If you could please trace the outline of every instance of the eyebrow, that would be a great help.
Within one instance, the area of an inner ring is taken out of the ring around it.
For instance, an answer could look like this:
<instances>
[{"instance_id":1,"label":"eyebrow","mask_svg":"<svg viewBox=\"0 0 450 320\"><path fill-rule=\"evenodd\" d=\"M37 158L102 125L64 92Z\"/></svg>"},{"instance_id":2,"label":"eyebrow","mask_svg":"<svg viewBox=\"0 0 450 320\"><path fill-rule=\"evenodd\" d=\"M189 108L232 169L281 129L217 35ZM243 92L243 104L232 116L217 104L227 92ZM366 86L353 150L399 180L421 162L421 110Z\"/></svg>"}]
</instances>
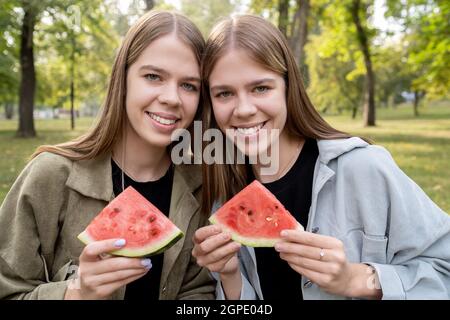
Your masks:
<instances>
[{"instance_id":1,"label":"eyebrow","mask_svg":"<svg viewBox=\"0 0 450 320\"><path fill-rule=\"evenodd\" d=\"M145 70L149 70L154 71L158 73L160 73L164 75L168 75L170 73L164 69L157 67L153 65L144 65L139 68L140 71ZM200 83L201 81L202 80L198 77L192 76L182 77L183 82L184 81L194 81Z\"/></svg>"},{"instance_id":2,"label":"eyebrow","mask_svg":"<svg viewBox=\"0 0 450 320\"><path fill-rule=\"evenodd\" d=\"M274 79L270 78L262 78L264 79L260 79L252 81L244 86L248 87L252 87L260 85L266 83L274 83L275 81ZM229 85L217 85L210 88L211 91L221 90L228 89L233 86Z\"/></svg>"}]
</instances>

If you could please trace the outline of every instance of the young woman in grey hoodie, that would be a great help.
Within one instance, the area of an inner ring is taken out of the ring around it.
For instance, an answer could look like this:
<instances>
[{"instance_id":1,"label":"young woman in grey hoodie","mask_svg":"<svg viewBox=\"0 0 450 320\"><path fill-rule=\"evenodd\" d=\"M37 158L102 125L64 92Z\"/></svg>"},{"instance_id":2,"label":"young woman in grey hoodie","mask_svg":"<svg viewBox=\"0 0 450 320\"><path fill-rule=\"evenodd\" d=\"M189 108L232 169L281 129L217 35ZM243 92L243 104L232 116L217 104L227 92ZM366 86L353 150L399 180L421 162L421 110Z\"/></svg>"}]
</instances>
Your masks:
<instances>
[{"instance_id":1,"label":"young woman in grey hoodie","mask_svg":"<svg viewBox=\"0 0 450 320\"><path fill-rule=\"evenodd\" d=\"M250 158L268 150L279 154L278 171L264 175L264 165L259 162L252 164L215 164L204 167L204 189L210 192L203 195L204 214L209 214L256 178L270 190L303 226L305 230L284 230L274 249L245 247L231 240L230 235L217 226L204 227L195 232L193 253L199 265L207 267L219 281L217 292L219 298L238 299L333 299L356 298L379 299L449 299L450 290L450 217L433 203L421 189L402 172L385 149L334 129L323 120L311 103L304 88L296 64L285 39L276 27L259 17L246 15L225 20L217 25L209 36L203 62L202 75L205 80L205 95L210 95L202 117L207 128L219 128L235 143L235 147ZM270 133L279 132L272 140L262 135L264 129Z\"/></svg>"}]
</instances>

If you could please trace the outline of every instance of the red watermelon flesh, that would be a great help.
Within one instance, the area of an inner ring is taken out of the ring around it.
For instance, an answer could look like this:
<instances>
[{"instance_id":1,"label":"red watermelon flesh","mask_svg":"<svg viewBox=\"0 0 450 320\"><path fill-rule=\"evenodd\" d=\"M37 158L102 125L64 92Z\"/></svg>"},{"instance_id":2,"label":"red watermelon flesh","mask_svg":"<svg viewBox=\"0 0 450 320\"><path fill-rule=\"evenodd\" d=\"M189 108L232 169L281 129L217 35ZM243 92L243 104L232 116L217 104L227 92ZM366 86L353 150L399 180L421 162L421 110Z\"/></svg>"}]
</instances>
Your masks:
<instances>
[{"instance_id":1,"label":"red watermelon flesh","mask_svg":"<svg viewBox=\"0 0 450 320\"><path fill-rule=\"evenodd\" d=\"M175 225L160 211L151 203L139 193L131 186L127 188L114 199L97 215L87 227L78 237L83 243L88 244L95 241L117 238L126 239L126 245L122 248L110 253L117 255L131 257L139 257L153 255L164 251L177 242L183 235L182 231Z\"/></svg>"},{"instance_id":2,"label":"red watermelon flesh","mask_svg":"<svg viewBox=\"0 0 450 320\"><path fill-rule=\"evenodd\" d=\"M304 229L297 221L284 207L274 195L259 182L256 179L227 202L210 217L210 222L221 226L224 231L231 234L232 239L245 245L255 247L273 247L276 242L280 240L280 232L285 229Z\"/></svg>"}]
</instances>

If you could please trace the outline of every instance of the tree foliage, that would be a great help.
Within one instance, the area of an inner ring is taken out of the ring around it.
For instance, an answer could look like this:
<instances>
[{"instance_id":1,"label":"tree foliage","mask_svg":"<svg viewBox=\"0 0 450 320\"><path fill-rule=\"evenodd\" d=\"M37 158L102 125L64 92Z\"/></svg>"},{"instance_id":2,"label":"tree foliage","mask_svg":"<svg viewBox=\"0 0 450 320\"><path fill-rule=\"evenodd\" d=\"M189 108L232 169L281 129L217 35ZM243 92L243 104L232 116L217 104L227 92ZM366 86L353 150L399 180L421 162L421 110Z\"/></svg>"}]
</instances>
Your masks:
<instances>
[{"instance_id":1,"label":"tree foliage","mask_svg":"<svg viewBox=\"0 0 450 320\"><path fill-rule=\"evenodd\" d=\"M412 82L412 89L424 91L431 97L448 97L450 85L450 2L442 0L403 0L401 1L387 0L388 10L386 15L397 19L404 27L403 41L407 44L407 65L417 76Z\"/></svg>"}]
</instances>

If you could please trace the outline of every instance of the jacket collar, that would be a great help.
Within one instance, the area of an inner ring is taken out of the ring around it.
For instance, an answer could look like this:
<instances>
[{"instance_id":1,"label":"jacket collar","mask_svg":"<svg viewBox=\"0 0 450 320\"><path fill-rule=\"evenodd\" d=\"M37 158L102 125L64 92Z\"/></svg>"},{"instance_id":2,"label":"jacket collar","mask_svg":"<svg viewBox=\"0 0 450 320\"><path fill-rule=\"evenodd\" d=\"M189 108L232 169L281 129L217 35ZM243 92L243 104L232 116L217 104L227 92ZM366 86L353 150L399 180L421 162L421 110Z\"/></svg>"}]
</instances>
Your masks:
<instances>
[{"instance_id":1,"label":"jacket collar","mask_svg":"<svg viewBox=\"0 0 450 320\"><path fill-rule=\"evenodd\" d=\"M109 202L114 196L113 191L112 178L111 157L110 153L93 159L86 160L74 161L68 178L65 185L74 190L87 197L93 198Z\"/></svg>"},{"instance_id":2,"label":"jacket collar","mask_svg":"<svg viewBox=\"0 0 450 320\"><path fill-rule=\"evenodd\" d=\"M200 205L193 193L201 186L202 179L200 166L191 165L189 166L181 165L175 167L174 179L173 183L170 208L169 217L172 222L182 231L185 236L172 247L164 252L164 259L160 282L162 290L165 291L166 283L169 277L177 259L184 248L192 248L192 245L185 245L185 242L191 242L192 240L186 238L191 221L192 218L199 209ZM175 294L177 291L172 288L171 293Z\"/></svg>"},{"instance_id":3,"label":"jacket collar","mask_svg":"<svg viewBox=\"0 0 450 320\"><path fill-rule=\"evenodd\" d=\"M358 137L352 137L347 139L322 140L318 140L319 157L319 161L326 165L332 160L354 149L368 146L368 143Z\"/></svg>"},{"instance_id":4,"label":"jacket collar","mask_svg":"<svg viewBox=\"0 0 450 320\"><path fill-rule=\"evenodd\" d=\"M105 155L88 160L74 161L68 178L66 182L67 186L85 196L109 202L114 198L112 179L111 154L105 154ZM180 181L188 191L192 193L198 189L202 182L200 170L193 170L193 166L181 165L179 166L175 166L174 181ZM171 192L174 193L175 189Z\"/></svg>"}]
</instances>

